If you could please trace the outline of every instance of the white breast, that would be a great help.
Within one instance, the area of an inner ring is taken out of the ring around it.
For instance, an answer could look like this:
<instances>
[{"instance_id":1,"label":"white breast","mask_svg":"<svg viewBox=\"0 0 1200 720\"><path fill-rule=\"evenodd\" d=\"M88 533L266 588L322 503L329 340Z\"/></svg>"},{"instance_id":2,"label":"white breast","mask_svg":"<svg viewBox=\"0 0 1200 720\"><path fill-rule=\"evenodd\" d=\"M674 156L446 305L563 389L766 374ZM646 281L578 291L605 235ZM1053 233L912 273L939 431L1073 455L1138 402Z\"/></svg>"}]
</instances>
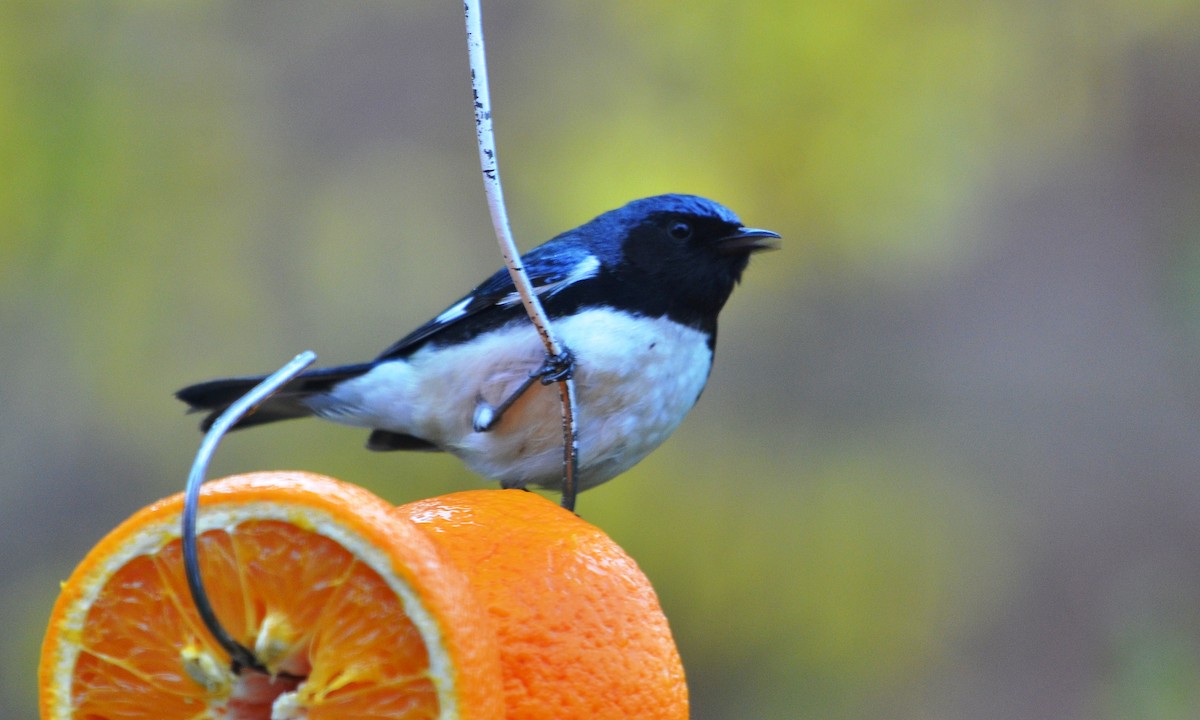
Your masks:
<instances>
[{"instance_id":1,"label":"white breast","mask_svg":"<svg viewBox=\"0 0 1200 720\"><path fill-rule=\"evenodd\" d=\"M333 394L312 405L325 418L353 425L391 430L427 439L463 459L476 472L509 485L557 485L561 479L562 457L561 409L557 386L534 385L505 415L498 425L486 433L474 432L471 419L480 400L496 406L543 362L543 345L530 324L523 321L489 333L459 347L421 350L406 360L384 363L361 377L339 385ZM555 322L554 329L576 357L576 382L579 404L580 486L589 488L630 468L669 437L698 398L708 378L712 357L705 334L665 319L638 318L616 310L595 308Z\"/></svg>"}]
</instances>

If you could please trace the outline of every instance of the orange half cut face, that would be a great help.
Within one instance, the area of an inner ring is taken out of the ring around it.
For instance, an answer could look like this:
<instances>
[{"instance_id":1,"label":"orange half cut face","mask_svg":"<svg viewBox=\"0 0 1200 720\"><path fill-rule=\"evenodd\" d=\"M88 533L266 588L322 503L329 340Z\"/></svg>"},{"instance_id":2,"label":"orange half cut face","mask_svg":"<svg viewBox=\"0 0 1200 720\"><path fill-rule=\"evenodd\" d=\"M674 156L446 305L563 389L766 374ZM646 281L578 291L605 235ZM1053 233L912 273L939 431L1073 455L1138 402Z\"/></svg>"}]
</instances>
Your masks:
<instances>
[{"instance_id":1,"label":"orange half cut face","mask_svg":"<svg viewBox=\"0 0 1200 720\"><path fill-rule=\"evenodd\" d=\"M419 531L394 519L390 505L362 489L327 478L299 473L241 475L207 484L202 491L198 544L202 577L217 617L236 640L253 651L270 675L246 669L235 675L229 657L211 637L192 603L184 574L179 533L182 496L171 497L136 514L97 545L63 586L44 645L40 676L42 719L181 719L500 718L503 712L499 659L494 633L461 572L442 560L435 545Z\"/></svg>"}]
</instances>

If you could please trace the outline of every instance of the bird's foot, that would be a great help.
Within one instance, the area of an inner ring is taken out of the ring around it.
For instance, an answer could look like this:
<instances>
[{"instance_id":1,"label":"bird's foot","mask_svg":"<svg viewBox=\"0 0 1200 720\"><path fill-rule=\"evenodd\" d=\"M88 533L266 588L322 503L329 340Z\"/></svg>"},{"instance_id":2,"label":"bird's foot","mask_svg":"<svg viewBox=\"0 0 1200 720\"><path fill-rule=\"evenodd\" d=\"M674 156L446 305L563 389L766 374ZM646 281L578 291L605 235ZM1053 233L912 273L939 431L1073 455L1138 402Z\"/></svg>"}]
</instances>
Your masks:
<instances>
[{"instance_id":1,"label":"bird's foot","mask_svg":"<svg viewBox=\"0 0 1200 720\"><path fill-rule=\"evenodd\" d=\"M544 363L531 376L538 377L543 385L548 385L572 378L575 367L574 355L565 347L562 353L556 356L547 354Z\"/></svg>"}]
</instances>

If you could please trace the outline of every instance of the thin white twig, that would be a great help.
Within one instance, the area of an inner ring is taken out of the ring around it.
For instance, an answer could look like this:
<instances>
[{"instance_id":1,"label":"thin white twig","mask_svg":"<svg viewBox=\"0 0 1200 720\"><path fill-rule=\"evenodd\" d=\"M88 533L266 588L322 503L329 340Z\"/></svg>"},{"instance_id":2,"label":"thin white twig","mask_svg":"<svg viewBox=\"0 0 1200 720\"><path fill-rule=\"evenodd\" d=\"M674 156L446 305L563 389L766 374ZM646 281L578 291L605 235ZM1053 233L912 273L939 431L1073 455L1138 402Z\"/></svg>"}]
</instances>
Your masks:
<instances>
[{"instance_id":1,"label":"thin white twig","mask_svg":"<svg viewBox=\"0 0 1200 720\"><path fill-rule=\"evenodd\" d=\"M503 259L525 309L541 338L550 357L561 357L566 349L555 336L548 317L532 287L511 233L504 201L496 154L481 14L480 0L463 0L474 100L474 108L478 147L485 190L494 229ZM575 382L569 377L558 382L562 404L564 447L562 505L573 511L577 491L578 445Z\"/></svg>"}]
</instances>

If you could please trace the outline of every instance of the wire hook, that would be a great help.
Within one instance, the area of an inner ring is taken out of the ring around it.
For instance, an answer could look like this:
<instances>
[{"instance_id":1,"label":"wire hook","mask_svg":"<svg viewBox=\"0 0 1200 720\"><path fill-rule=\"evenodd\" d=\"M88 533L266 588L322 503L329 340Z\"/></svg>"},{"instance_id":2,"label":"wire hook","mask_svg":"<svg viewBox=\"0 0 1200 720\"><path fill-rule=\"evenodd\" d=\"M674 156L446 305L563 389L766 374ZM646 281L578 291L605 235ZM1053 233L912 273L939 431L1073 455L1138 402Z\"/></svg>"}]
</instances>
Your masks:
<instances>
[{"instance_id":1,"label":"wire hook","mask_svg":"<svg viewBox=\"0 0 1200 720\"><path fill-rule=\"evenodd\" d=\"M182 548L185 571L192 600L203 622L216 641L231 657L233 673L239 674L241 669L248 668L266 674L271 674L249 648L236 641L221 624L216 616L203 584L198 559L196 524L200 485L205 481L209 463L221 439L235 424L315 361L317 356L311 351L305 351L265 379L228 407L214 422L201 443L191 468L187 483L182 522Z\"/></svg>"}]
</instances>

